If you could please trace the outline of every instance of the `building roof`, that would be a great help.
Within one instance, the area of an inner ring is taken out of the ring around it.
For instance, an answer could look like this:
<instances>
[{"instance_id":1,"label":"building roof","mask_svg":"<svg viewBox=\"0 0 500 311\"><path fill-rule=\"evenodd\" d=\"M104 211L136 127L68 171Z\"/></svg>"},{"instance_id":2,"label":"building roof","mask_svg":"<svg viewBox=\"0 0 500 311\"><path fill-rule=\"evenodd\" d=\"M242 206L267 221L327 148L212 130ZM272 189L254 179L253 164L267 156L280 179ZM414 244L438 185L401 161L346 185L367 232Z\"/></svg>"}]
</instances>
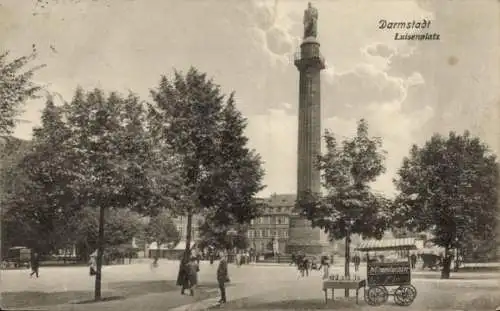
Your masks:
<instances>
[{"instance_id":1,"label":"building roof","mask_svg":"<svg viewBox=\"0 0 500 311\"><path fill-rule=\"evenodd\" d=\"M295 205L296 198L296 194L274 194L267 198L259 198L258 201L264 203L265 203L272 207L281 206L285 206L290 207Z\"/></svg>"},{"instance_id":2,"label":"building roof","mask_svg":"<svg viewBox=\"0 0 500 311\"><path fill-rule=\"evenodd\" d=\"M407 250L416 249L415 238L402 238L398 239L393 239L371 240L363 240L360 244L356 249L359 251L367 251L398 250L403 250L403 249Z\"/></svg>"}]
</instances>

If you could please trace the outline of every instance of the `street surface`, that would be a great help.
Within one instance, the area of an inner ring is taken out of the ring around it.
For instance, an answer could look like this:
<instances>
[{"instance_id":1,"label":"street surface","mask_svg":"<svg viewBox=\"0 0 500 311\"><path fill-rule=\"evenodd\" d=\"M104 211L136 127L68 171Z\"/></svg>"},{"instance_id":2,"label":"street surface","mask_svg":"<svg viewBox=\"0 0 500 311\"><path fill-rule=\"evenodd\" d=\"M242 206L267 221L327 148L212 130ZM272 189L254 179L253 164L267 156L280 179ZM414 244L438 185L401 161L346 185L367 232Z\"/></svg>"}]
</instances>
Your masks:
<instances>
[{"instance_id":1,"label":"street surface","mask_svg":"<svg viewBox=\"0 0 500 311\"><path fill-rule=\"evenodd\" d=\"M335 290L335 301L331 301L331 292L329 292L329 302L325 305L324 295L321 289L321 273L315 271L312 276L297 280L284 287L262 294L235 300L217 309L228 310L319 310L324 309L347 310L371 310L375 309L394 310L493 310L500 305L500 275L484 273L456 273L451 280L440 280L438 273L414 273L412 284L416 287L418 294L412 305L407 307L401 307L394 304L392 296L387 303L379 307L373 307L366 304L363 300L363 294L360 290L360 302L358 306L355 301L355 291L351 291L349 300L344 299L344 290ZM339 273L343 271L341 267L334 268Z\"/></svg>"},{"instance_id":2,"label":"street surface","mask_svg":"<svg viewBox=\"0 0 500 311\"><path fill-rule=\"evenodd\" d=\"M90 300L93 296L94 278L89 276L87 267L41 267L39 279L30 279L28 270L2 270L1 286L2 290L2 306L19 308L36 307L46 310L171 310L175 311L188 310L205 310L213 306L218 296L218 292L215 281L217 262L212 266L207 262L202 262L199 277L200 289L194 297L180 295L180 289L174 285L177 274L178 262L168 261L160 261L160 266L152 270L148 263L104 267L103 284L103 296L120 298L116 300L97 303L74 304ZM226 310L310 310L318 309L363 310L374 309L364 302L360 292L360 304L356 305L354 301L346 301L343 297L343 290L336 291L336 300L325 304L321 284L321 272L315 271L307 278L299 278L296 270L293 266L267 264L269 265L244 265L239 268L233 265L229 266L231 283L227 290L229 303L219 308ZM407 310L493 310L500 302L500 273L454 273L451 280L439 280L439 272L417 272L413 274L413 284L418 290L417 298L411 306L403 308ZM387 304L378 308L401 310L390 297ZM332 267L332 273L342 273L343 267L339 265ZM366 271L362 268L357 275L363 277Z\"/></svg>"}]
</instances>

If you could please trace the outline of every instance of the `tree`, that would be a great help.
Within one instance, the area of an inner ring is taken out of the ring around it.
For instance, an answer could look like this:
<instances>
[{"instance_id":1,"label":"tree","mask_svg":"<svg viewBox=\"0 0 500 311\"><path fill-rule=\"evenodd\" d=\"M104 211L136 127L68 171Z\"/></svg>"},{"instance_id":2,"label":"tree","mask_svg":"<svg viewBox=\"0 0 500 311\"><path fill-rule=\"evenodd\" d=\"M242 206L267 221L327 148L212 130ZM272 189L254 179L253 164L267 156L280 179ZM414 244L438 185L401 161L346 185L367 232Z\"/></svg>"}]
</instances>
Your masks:
<instances>
[{"instance_id":1,"label":"tree","mask_svg":"<svg viewBox=\"0 0 500 311\"><path fill-rule=\"evenodd\" d=\"M379 194L373 192L370 187L370 183L376 180L385 170L384 164L385 154L381 149L382 143L380 138L369 136L367 122L363 119L358 122L357 135L338 144L333 133L326 131L325 137L326 145L326 153L318 157L317 166L322 171L322 184L326 191L324 196L310 192L299 194L299 199L297 203L303 215L309 219L314 227L318 227L325 230L332 239L345 239L346 250L345 255L345 275L349 275L350 248L350 234L360 234L363 238L373 237L381 239L388 224L388 216L387 211L390 201Z\"/></svg>"},{"instance_id":2,"label":"tree","mask_svg":"<svg viewBox=\"0 0 500 311\"><path fill-rule=\"evenodd\" d=\"M174 154L179 165L179 188L178 203L168 207L174 213L187 216L187 229L185 259L190 253L192 218L194 214L216 214L225 216L226 221L246 222L256 213L249 204L253 195L260 189L260 180L262 173L258 156L246 147L247 140L243 135L245 124L241 116L234 107L234 95L227 98L221 92L220 87L216 85L203 74L192 68L185 75L176 71L171 80L163 76L157 89L151 91L154 102L150 109L152 132L157 134L157 145Z\"/></svg>"},{"instance_id":3,"label":"tree","mask_svg":"<svg viewBox=\"0 0 500 311\"><path fill-rule=\"evenodd\" d=\"M211 218L216 218L220 225L247 224L260 214L261 206L255 202L254 196L264 188L262 181L264 174L261 158L255 151L248 148L248 139L244 133L248 122L235 107L234 92L229 97L223 109L219 135L220 139L217 151L216 165L211 176L212 182L202 188L203 199L209 205L216 207Z\"/></svg>"},{"instance_id":4,"label":"tree","mask_svg":"<svg viewBox=\"0 0 500 311\"><path fill-rule=\"evenodd\" d=\"M34 129L32 147L21 157L16 168L22 179L11 178L9 182L17 184L7 196L6 201L7 210L5 216L7 220L22 221L23 229L20 235L24 240L22 244L35 249L41 253L46 254L67 246L70 242L77 222L74 216L80 206L75 203L75 198L69 185L74 178L71 173L71 168L74 164L67 152L66 143L70 135L69 130L63 122L61 109L55 106L51 98L49 97L42 115L42 126ZM10 232L13 236L16 232Z\"/></svg>"},{"instance_id":5,"label":"tree","mask_svg":"<svg viewBox=\"0 0 500 311\"><path fill-rule=\"evenodd\" d=\"M156 242L158 246L165 244L175 245L179 242L180 238L180 234L177 229L170 215L166 212L163 212L153 217L151 217L145 231L146 239L149 243Z\"/></svg>"},{"instance_id":6,"label":"tree","mask_svg":"<svg viewBox=\"0 0 500 311\"><path fill-rule=\"evenodd\" d=\"M441 278L449 278L451 261L450 253L453 248L463 248L465 243L472 240L495 241L495 235L497 222L498 174L498 165L496 157L480 139L472 136L467 131L462 135L458 135L454 132L450 132L447 138L435 133L421 148L415 145L411 147L409 156L405 157L394 182L399 192L395 202L396 207L393 220L395 226L403 227L414 232L428 231L434 236L433 243L445 249L445 258Z\"/></svg>"},{"instance_id":7,"label":"tree","mask_svg":"<svg viewBox=\"0 0 500 311\"><path fill-rule=\"evenodd\" d=\"M9 210L9 201L13 194L18 191L26 181L26 176L20 168L20 162L31 147L31 142L11 137L2 137L0 140L0 202L2 206L1 233L1 243L2 255L11 247L18 245L26 245L28 237L24 235L21 229L25 227L23 220L15 217L11 217Z\"/></svg>"},{"instance_id":8,"label":"tree","mask_svg":"<svg viewBox=\"0 0 500 311\"><path fill-rule=\"evenodd\" d=\"M152 150L144 122L145 115L143 107L138 98L132 94L124 98L113 92L107 98L103 91L97 90L86 93L78 88L71 103L65 105L66 119L68 126L71 130L71 136L67 143L70 153L69 157L79 160L70 169L77 178L70 185L77 196L77 200L81 205L99 210L99 225L97 249L97 267L95 283L95 300L101 300L101 276L102 258L105 246L105 216L107 210L125 208L143 212L154 203L156 197L155 186L149 174L153 171L150 159L153 159Z\"/></svg>"},{"instance_id":9,"label":"tree","mask_svg":"<svg viewBox=\"0 0 500 311\"><path fill-rule=\"evenodd\" d=\"M16 124L16 117L22 112L21 108L26 100L36 97L37 93L41 88L32 81L35 71L43 66L40 66L25 70L26 65L35 58L35 54L30 55L17 58L11 61L7 60L10 53L6 52L0 55L0 136L11 134Z\"/></svg>"}]
</instances>

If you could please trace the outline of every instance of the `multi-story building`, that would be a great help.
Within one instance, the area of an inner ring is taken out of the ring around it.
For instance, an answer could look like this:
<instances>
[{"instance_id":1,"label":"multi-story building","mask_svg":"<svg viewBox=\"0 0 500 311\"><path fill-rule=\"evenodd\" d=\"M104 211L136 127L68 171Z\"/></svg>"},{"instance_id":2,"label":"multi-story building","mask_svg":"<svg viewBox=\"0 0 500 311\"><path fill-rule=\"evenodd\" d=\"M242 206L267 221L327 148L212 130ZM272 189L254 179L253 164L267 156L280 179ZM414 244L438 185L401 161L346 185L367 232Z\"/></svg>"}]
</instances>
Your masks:
<instances>
[{"instance_id":1,"label":"multi-story building","mask_svg":"<svg viewBox=\"0 0 500 311\"><path fill-rule=\"evenodd\" d=\"M186 241L187 233L187 217L185 216L178 216L180 217L175 217L172 219L180 236L180 240L182 241ZM195 242L198 241L199 237L199 223L201 219L201 216L197 216L195 215L192 219L192 223L191 240Z\"/></svg>"},{"instance_id":2,"label":"multi-story building","mask_svg":"<svg viewBox=\"0 0 500 311\"><path fill-rule=\"evenodd\" d=\"M247 233L249 238L250 246L258 252L273 251L273 241L278 241L277 245L280 253L285 253L286 248L289 236L289 219L295 205L296 195L294 194L273 194L271 197L263 199L258 199L259 203L264 203L264 209L261 216L252 220L249 229Z\"/></svg>"}]
</instances>

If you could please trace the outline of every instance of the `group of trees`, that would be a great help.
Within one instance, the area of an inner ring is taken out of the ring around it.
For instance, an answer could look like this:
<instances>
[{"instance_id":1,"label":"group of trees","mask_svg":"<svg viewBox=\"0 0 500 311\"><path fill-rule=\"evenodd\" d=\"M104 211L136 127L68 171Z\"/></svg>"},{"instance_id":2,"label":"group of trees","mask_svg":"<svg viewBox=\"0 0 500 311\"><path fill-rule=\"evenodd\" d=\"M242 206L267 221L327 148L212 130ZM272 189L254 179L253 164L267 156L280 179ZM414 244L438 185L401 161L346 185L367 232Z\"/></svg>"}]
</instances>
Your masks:
<instances>
[{"instance_id":1,"label":"group of trees","mask_svg":"<svg viewBox=\"0 0 500 311\"><path fill-rule=\"evenodd\" d=\"M58 106L49 95L42 117L42 125L33 130L33 139L29 142L7 139L1 154L2 167L3 241L30 246L42 253L76 245L88 251L98 250L96 286L96 299L100 298L100 274L104 248L126 242L143 231L149 242L174 243L180 239L169 217L182 215L187 218L186 257L190 250L193 215L203 215L204 222L199 225L204 242L223 248L237 247L244 248L248 242L244 233L250 220L259 214L260 206L254 202L254 195L263 189L262 180L264 173L259 155L248 147L248 140L245 135L246 120L235 107L235 94L224 95L218 85L192 67L187 73L175 72L172 77L162 76L159 85L151 90L152 102L145 102L133 94L125 96L115 93L106 94L101 90L88 91L77 89L71 101ZM455 247L470 252L494 248L497 217L498 164L496 158L484 143L467 132L461 135L451 132L448 137L436 134L423 147L412 146L394 181L398 194L393 200L373 191L370 186L385 170L381 138L370 137L366 120L360 120L356 135L339 143L332 132L325 133L326 153L318 157L317 165L321 172L325 194L302 193L298 202L303 214L317 227L325 229L333 239L346 239L346 265L349 261L350 236L356 233L364 237L381 238L384 232L392 228L418 233L425 231L433 234L435 244L449 251ZM22 103L36 96L40 88L31 82L34 69L23 71L30 58L7 61L7 53L0 56L0 136L11 134ZM450 261L445 261L442 277L449 277ZM148 228L141 227L143 217L150 217Z\"/></svg>"},{"instance_id":2,"label":"group of trees","mask_svg":"<svg viewBox=\"0 0 500 311\"><path fill-rule=\"evenodd\" d=\"M316 166L322 171L322 181L326 194L303 193L297 203L301 208L303 215L309 219L315 227L319 227L327 231L332 239L345 239L346 274L349 275L349 247L351 234L358 234L365 238L375 238L380 239L387 230L391 230L413 234L429 233L433 236L432 243L445 249L445 258L442 271L442 278L450 278L451 250L457 249L466 255L494 254L496 250L496 228L498 221L497 201L499 181L497 158L486 145L467 131L460 135L450 131L448 138L437 133L421 147L412 145L409 156L405 157L394 181L398 193L395 198L390 199L372 190L369 185L385 171L384 154L380 138L369 136L366 120L359 120L356 137L348 138L339 144L332 133L327 131L325 137L327 148L325 154L318 157Z\"/></svg>"},{"instance_id":3,"label":"group of trees","mask_svg":"<svg viewBox=\"0 0 500 311\"><path fill-rule=\"evenodd\" d=\"M245 134L246 120L236 108L234 93L227 96L203 73L192 68L186 73L176 71L172 78L162 76L159 85L151 90L152 102L143 101L133 93L123 96L117 93L106 93L99 89L88 91L78 88L70 102L57 106L50 95L47 99L40 126L33 130L33 138L15 158L10 154L2 158L13 159L1 169L4 190L2 196L5 241L28 246L43 254L77 245L88 252L97 249L97 268L95 298L100 299L101 268L104 248L128 242L132 237L144 234L146 240L160 244L177 242L180 238L170 217L187 216L187 239L185 256L189 254L193 215L202 215L207 222L224 229L218 235L226 235L231 228L243 228L259 211L253 199L255 194L262 189L263 171L259 154L248 148ZM25 58L8 63L2 55L0 59L0 115L3 134L10 134L22 103L39 89L30 80L33 71L19 72L26 63ZM149 218L149 225L143 227L143 218Z\"/></svg>"}]
</instances>

